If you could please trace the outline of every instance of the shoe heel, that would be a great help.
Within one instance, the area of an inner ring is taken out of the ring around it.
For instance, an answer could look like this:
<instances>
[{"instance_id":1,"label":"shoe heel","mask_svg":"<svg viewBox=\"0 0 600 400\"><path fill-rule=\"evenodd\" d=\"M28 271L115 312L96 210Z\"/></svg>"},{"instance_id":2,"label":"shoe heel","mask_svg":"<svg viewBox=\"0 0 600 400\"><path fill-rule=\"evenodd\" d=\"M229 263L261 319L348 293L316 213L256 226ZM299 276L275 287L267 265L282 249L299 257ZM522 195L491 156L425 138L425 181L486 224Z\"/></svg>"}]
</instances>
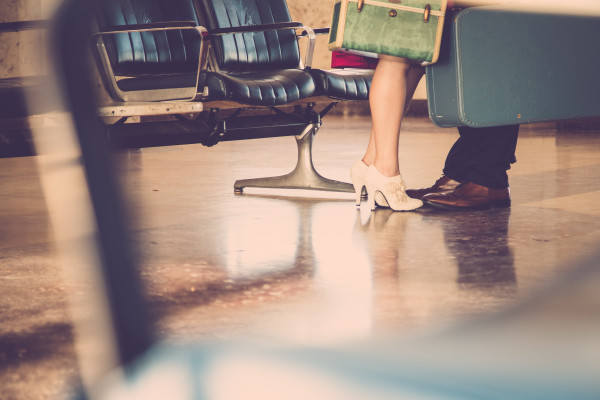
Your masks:
<instances>
[{"instance_id":1,"label":"shoe heel","mask_svg":"<svg viewBox=\"0 0 600 400\"><path fill-rule=\"evenodd\" d=\"M361 201L362 197L363 189L366 187L363 185L359 187L358 186L357 184L353 184L355 192L355 202L356 206L360 206Z\"/></svg>"},{"instance_id":2,"label":"shoe heel","mask_svg":"<svg viewBox=\"0 0 600 400\"><path fill-rule=\"evenodd\" d=\"M357 160L351 168L350 171L350 175L352 183L355 193L355 202L356 206L360 206L361 199L364 198L363 193L367 194L366 193L365 180L365 175L369 167L361 160Z\"/></svg>"},{"instance_id":3,"label":"shoe heel","mask_svg":"<svg viewBox=\"0 0 600 400\"><path fill-rule=\"evenodd\" d=\"M368 194L368 205L370 210L373 211L376 209L375 197L374 192L372 195L369 191Z\"/></svg>"},{"instance_id":4,"label":"shoe heel","mask_svg":"<svg viewBox=\"0 0 600 400\"><path fill-rule=\"evenodd\" d=\"M375 195L376 191L373 187L369 187L365 185L365 189L367 192L367 203L370 210L375 210L376 206Z\"/></svg>"}]
</instances>

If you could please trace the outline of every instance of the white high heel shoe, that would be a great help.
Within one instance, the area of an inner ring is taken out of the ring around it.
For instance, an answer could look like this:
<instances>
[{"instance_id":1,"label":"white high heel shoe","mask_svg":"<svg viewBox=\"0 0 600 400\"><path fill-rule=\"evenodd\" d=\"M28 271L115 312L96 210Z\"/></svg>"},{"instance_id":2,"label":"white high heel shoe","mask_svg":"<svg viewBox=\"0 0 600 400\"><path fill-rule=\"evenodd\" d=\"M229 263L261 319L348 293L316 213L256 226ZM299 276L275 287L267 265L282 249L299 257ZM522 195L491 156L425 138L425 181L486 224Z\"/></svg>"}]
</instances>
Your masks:
<instances>
[{"instance_id":1,"label":"white high heel shoe","mask_svg":"<svg viewBox=\"0 0 600 400\"><path fill-rule=\"evenodd\" d=\"M355 192L356 199L355 197L356 206L360 206L361 199L363 192L363 187L366 195L367 190L365 186L365 178L369 167L360 159L355 162L350 171L351 179ZM377 193L375 200L378 205L385 207L389 206L388 205L384 197Z\"/></svg>"},{"instance_id":2,"label":"white high heel shoe","mask_svg":"<svg viewBox=\"0 0 600 400\"><path fill-rule=\"evenodd\" d=\"M356 205L360 206L361 198L363 191L364 187L366 193L365 182L365 177L369 167L360 159L353 164L350 171L351 179L355 191L356 201Z\"/></svg>"},{"instance_id":3,"label":"white high heel shoe","mask_svg":"<svg viewBox=\"0 0 600 400\"><path fill-rule=\"evenodd\" d=\"M401 175L390 177L383 176L372 164L368 169L365 175L365 184L368 195L368 203L371 210L375 210L376 204L375 197L379 194L385 199L389 207L395 211L406 211L413 210L422 206L423 202L421 200L410 198L406 193L406 187L403 179Z\"/></svg>"}]
</instances>

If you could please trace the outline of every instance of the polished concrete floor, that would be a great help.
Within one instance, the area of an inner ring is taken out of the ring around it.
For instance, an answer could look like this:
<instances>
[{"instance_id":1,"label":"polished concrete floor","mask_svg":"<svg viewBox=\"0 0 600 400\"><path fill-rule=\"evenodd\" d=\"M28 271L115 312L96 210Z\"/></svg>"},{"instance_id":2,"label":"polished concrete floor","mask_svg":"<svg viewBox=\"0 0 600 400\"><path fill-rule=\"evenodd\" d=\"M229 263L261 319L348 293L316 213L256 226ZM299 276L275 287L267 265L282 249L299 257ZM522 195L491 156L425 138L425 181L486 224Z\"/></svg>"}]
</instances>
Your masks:
<instances>
[{"instance_id":1,"label":"polished concrete floor","mask_svg":"<svg viewBox=\"0 0 600 400\"><path fill-rule=\"evenodd\" d=\"M410 332L431 331L459 321L505 309L576 267L580 259L597 250L600 238L600 134L592 131L557 132L552 124L523 126L517 149L518 161L510 172L513 208L466 212L451 212L426 208L404 213L354 207L353 195L252 189L239 196L233 193L235 179L286 174L295 164L295 145L291 137L224 143L211 148L195 145L126 152L116 156L132 218L131 244L138 254L148 305L159 336L170 342L227 342L241 338L324 346ZM46 165L40 157L0 159L0 399L11 400L59 398L68 392L78 374L67 297L73 292L87 291L62 277L38 170ZM426 119L407 119L401 139L401 168L409 187L429 186L440 175L445 155L457 136L456 129L438 129ZM314 144L315 167L326 177L348 181L350 165L362 155L370 125L368 117L328 117Z\"/></svg>"}]
</instances>

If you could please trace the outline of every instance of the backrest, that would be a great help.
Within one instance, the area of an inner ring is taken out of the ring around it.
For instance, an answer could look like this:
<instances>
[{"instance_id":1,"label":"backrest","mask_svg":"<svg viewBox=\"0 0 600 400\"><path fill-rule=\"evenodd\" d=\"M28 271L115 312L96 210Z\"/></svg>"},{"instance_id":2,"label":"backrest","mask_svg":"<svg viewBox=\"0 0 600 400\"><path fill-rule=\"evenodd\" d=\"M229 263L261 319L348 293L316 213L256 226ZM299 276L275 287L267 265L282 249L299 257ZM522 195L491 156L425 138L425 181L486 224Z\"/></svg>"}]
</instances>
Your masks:
<instances>
[{"instance_id":1,"label":"backrest","mask_svg":"<svg viewBox=\"0 0 600 400\"><path fill-rule=\"evenodd\" d=\"M294 29L285 30L227 35L217 37L212 43L218 66L222 71L239 71L296 68L300 65L300 52ZM291 22L291 17L285 0L198 0L203 19L201 23L208 28L209 32L214 29L256 25L274 23Z\"/></svg>"},{"instance_id":2,"label":"backrest","mask_svg":"<svg viewBox=\"0 0 600 400\"><path fill-rule=\"evenodd\" d=\"M106 45L109 58L116 75L132 75L136 76L157 73L170 73L195 72L197 68L200 40L199 35L192 30L170 30L172 31L127 33L105 36L104 41ZM96 12L97 22L101 30L109 30L113 27L140 24L181 21L192 21L199 25L193 0L105 0L100 2Z\"/></svg>"}]
</instances>

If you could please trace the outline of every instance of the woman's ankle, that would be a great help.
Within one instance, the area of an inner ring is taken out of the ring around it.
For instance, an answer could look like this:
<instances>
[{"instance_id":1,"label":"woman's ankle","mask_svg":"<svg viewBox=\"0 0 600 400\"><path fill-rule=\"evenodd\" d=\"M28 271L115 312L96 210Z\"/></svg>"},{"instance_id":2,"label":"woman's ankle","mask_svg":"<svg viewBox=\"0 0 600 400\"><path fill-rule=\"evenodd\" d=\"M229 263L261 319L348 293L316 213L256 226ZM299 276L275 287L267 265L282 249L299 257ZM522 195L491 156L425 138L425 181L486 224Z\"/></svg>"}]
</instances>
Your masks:
<instances>
[{"instance_id":1,"label":"woman's ankle","mask_svg":"<svg viewBox=\"0 0 600 400\"><path fill-rule=\"evenodd\" d=\"M396 176L400 174L399 167L397 166L381 164L376 161L375 160L374 164L379 173L387 177L392 177Z\"/></svg>"}]
</instances>

